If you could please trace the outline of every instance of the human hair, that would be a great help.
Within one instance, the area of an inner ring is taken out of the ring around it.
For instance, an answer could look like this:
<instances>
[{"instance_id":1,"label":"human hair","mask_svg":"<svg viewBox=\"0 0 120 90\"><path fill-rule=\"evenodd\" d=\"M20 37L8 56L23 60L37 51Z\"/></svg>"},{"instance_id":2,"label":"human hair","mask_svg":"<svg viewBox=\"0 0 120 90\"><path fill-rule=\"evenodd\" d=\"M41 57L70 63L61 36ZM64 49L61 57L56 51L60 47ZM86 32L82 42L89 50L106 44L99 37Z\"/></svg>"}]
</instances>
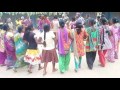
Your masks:
<instances>
[{"instance_id":1,"label":"human hair","mask_svg":"<svg viewBox=\"0 0 120 90\"><path fill-rule=\"evenodd\" d=\"M72 21L75 21L75 17L72 17Z\"/></svg>"},{"instance_id":2,"label":"human hair","mask_svg":"<svg viewBox=\"0 0 120 90\"><path fill-rule=\"evenodd\" d=\"M89 21L90 26L92 26L96 23L94 18L90 18Z\"/></svg>"},{"instance_id":3,"label":"human hair","mask_svg":"<svg viewBox=\"0 0 120 90\"><path fill-rule=\"evenodd\" d=\"M65 21L62 19L60 19L59 22L60 27L63 28L64 28L65 24Z\"/></svg>"},{"instance_id":4,"label":"human hair","mask_svg":"<svg viewBox=\"0 0 120 90\"><path fill-rule=\"evenodd\" d=\"M23 26L22 25L18 27L18 32L21 33L23 29Z\"/></svg>"},{"instance_id":5,"label":"human hair","mask_svg":"<svg viewBox=\"0 0 120 90\"><path fill-rule=\"evenodd\" d=\"M4 24L3 26L3 30L8 31L9 29L9 25L8 24Z\"/></svg>"},{"instance_id":6,"label":"human hair","mask_svg":"<svg viewBox=\"0 0 120 90\"><path fill-rule=\"evenodd\" d=\"M112 23L115 24L118 22L116 17L112 18Z\"/></svg>"},{"instance_id":7,"label":"human hair","mask_svg":"<svg viewBox=\"0 0 120 90\"><path fill-rule=\"evenodd\" d=\"M46 40L45 42L46 36L46 32L49 32L50 30L50 25L49 24L45 24L44 27L44 40L43 44L45 48L46 46Z\"/></svg>"},{"instance_id":8,"label":"human hair","mask_svg":"<svg viewBox=\"0 0 120 90\"><path fill-rule=\"evenodd\" d=\"M28 41L29 39L30 30L31 32L33 28L33 24L30 24L29 26L25 28L25 33L23 37L24 40Z\"/></svg>"},{"instance_id":9,"label":"human hair","mask_svg":"<svg viewBox=\"0 0 120 90\"><path fill-rule=\"evenodd\" d=\"M54 18L55 19L59 18L55 15Z\"/></svg>"},{"instance_id":10,"label":"human hair","mask_svg":"<svg viewBox=\"0 0 120 90\"><path fill-rule=\"evenodd\" d=\"M3 24L0 24L0 29L3 29Z\"/></svg>"},{"instance_id":11,"label":"human hair","mask_svg":"<svg viewBox=\"0 0 120 90\"><path fill-rule=\"evenodd\" d=\"M97 19L100 19L100 16L97 16Z\"/></svg>"},{"instance_id":12,"label":"human hair","mask_svg":"<svg viewBox=\"0 0 120 90\"><path fill-rule=\"evenodd\" d=\"M102 13L101 18L106 16L103 14Z\"/></svg>"},{"instance_id":13,"label":"human hair","mask_svg":"<svg viewBox=\"0 0 120 90\"><path fill-rule=\"evenodd\" d=\"M105 24L109 21L104 17L102 17L101 20L100 20L102 25L107 25Z\"/></svg>"},{"instance_id":14,"label":"human hair","mask_svg":"<svg viewBox=\"0 0 120 90\"><path fill-rule=\"evenodd\" d=\"M79 35L81 33L83 26L81 23L77 22L76 21L76 26L77 34Z\"/></svg>"}]
</instances>

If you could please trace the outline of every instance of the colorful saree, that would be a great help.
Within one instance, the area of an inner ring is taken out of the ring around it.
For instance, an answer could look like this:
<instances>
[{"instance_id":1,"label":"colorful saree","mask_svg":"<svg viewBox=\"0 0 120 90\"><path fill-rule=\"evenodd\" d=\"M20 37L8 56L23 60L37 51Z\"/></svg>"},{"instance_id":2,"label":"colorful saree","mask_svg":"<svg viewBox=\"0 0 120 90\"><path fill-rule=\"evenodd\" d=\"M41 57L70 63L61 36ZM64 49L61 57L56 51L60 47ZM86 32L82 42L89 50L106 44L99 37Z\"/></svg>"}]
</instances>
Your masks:
<instances>
[{"instance_id":1,"label":"colorful saree","mask_svg":"<svg viewBox=\"0 0 120 90\"><path fill-rule=\"evenodd\" d=\"M26 64L24 61L24 56L26 52L27 48L27 44L23 41L22 36L22 34L18 33L16 33L14 37L15 46L16 50L16 54L17 60L14 66L16 68L23 66L27 65Z\"/></svg>"},{"instance_id":2,"label":"colorful saree","mask_svg":"<svg viewBox=\"0 0 120 90\"><path fill-rule=\"evenodd\" d=\"M11 66L15 66L14 65L16 61L16 57L15 50L14 40L12 39L13 35L11 32L7 32L4 37L5 48L7 56L7 58L5 62L5 65L6 63L7 67Z\"/></svg>"}]
</instances>

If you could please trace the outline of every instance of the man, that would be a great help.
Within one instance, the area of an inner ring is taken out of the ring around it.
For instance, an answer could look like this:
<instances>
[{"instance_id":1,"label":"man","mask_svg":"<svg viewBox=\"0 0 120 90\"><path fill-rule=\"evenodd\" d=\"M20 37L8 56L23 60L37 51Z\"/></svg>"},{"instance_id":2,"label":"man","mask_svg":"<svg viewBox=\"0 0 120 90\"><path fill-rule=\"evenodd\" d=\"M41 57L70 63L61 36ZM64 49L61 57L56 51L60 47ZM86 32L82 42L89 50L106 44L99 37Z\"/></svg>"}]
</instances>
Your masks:
<instances>
[{"instance_id":1,"label":"man","mask_svg":"<svg viewBox=\"0 0 120 90\"><path fill-rule=\"evenodd\" d=\"M79 23L80 21L83 26L85 22L85 21L83 17L82 18L81 13L76 13L76 17L75 15L76 19L76 23L78 21Z\"/></svg>"}]
</instances>

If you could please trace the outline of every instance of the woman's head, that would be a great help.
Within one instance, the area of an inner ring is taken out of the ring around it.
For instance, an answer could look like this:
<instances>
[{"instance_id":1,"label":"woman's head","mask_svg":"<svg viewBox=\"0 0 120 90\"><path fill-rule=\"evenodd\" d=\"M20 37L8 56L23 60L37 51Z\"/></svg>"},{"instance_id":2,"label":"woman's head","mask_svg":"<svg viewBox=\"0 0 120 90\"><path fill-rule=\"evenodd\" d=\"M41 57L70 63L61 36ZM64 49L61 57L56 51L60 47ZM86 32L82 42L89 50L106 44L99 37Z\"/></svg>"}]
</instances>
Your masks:
<instances>
[{"instance_id":1,"label":"woman's head","mask_svg":"<svg viewBox=\"0 0 120 90\"><path fill-rule=\"evenodd\" d=\"M3 26L3 30L8 31L9 29L9 25L8 24L4 24Z\"/></svg>"},{"instance_id":2,"label":"woman's head","mask_svg":"<svg viewBox=\"0 0 120 90\"><path fill-rule=\"evenodd\" d=\"M60 27L63 28L65 25L65 21L62 19L60 19L59 22Z\"/></svg>"},{"instance_id":3,"label":"woman's head","mask_svg":"<svg viewBox=\"0 0 120 90\"><path fill-rule=\"evenodd\" d=\"M75 17L72 17L72 21L74 22L75 21Z\"/></svg>"},{"instance_id":4,"label":"woman's head","mask_svg":"<svg viewBox=\"0 0 120 90\"><path fill-rule=\"evenodd\" d=\"M102 25L105 25L109 22L108 21L105 17L102 17L101 20L100 20Z\"/></svg>"},{"instance_id":5,"label":"woman's head","mask_svg":"<svg viewBox=\"0 0 120 90\"><path fill-rule=\"evenodd\" d=\"M96 23L94 18L90 18L89 21L89 25L92 26Z\"/></svg>"},{"instance_id":6,"label":"woman's head","mask_svg":"<svg viewBox=\"0 0 120 90\"><path fill-rule=\"evenodd\" d=\"M76 22L76 26L77 34L80 34L81 30L82 30L83 26L80 22Z\"/></svg>"},{"instance_id":7,"label":"woman's head","mask_svg":"<svg viewBox=\"0 0 120 90\"><path fill-rule=\"evenodd\" d=\"M35 28L33 28L33 24L31 24L26 28L31 31Z\"/></svg>"},{"instance_id":8,"label":"woman's head","mask_svg":"<svg viewBox=\"0 0 120 90\"><path fill-rule=\"evenodd\" d=\"M112 17L112 23L115 24L119 21L118 20L115 16L113 19Z\"/></svg>"},{"instance_id":9,"label":"woman's head","mask_svg":"<svg viewBox=\"0 0 120 90\"><path fill-rule=\"evenodd\" d=\"M18 27L18 31L20 34L23 30L23 26L22 25Z\"/></svg>"},{"instance_id":10,"label":"woman's head","mask_svg":"<svg viewBox=\"0 0 120 90\"><path fill-rule=\"evenodd\" d=\"M54 18L55 19L59 18L55 15Z\"/></svg>"},{"instance_id":11,"label":"woman's head","mask_svg":"<svg viewBox=\"0 0 120 90\"><path fill-rule=\"evenodd\" d=\"M45 24L44 27L44 31L47 32L50 30L50 25L49 24Z\"/></svg>"},{"instance_id":12,"label":"woman's head","mask_svg":"<svg viewBox=\"0 0 120 90\"><path fill-rule=\"evenodd\" d=\"M0 24L0 29L3 29L3 24Z\"/></svg>"}]
</instances>

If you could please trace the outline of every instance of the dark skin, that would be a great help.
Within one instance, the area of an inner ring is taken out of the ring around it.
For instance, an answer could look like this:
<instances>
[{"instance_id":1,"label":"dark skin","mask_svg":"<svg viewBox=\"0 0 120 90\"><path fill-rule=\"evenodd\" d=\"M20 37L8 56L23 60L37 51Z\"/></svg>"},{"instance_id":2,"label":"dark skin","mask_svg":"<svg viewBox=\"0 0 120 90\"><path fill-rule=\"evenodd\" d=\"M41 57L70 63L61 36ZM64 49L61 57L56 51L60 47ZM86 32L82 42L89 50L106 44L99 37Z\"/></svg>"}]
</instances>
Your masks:
<instances>
[{"instance_id":1,"label":"dark skin","mask_svg":"<svg viewBox=\"0 0 120 90\"><path fill-rule=\"evenodd\" d=\"M46 72L48 62L44 62L44 68L43 75L46 75L47 74L47 70ZM41 42L42 40L41 36L37 41L37 37L36 40L37 44L42 44L46 46L46 43L44 41L43 43ZM52 72L58 71L57 70L55 67L55 62L52 62L53 66L53 68ZM56 39L54 37L53 39L55 42L56 43ZM55 44L55 45L56 45L57 44ZM56 48L55 47L55 49L56 49Z\"/></svg>"},{"instance_id":2,"label":"dark skin","mask_svg":"<svg viewBox=\"0 0 120 90\"><path fill-rule=\"evenodd\" d=\"M28 72L31 73L32 73L31 68L32 70L32 65L30 64L28 68L29 68ZM39 70L43 69L40 63L39 66L38 70ZM39 43L36 37L35 39L36 43ZM33 28L32 28L31 32L35 29Z\"/></svg>"}]
</instances>

